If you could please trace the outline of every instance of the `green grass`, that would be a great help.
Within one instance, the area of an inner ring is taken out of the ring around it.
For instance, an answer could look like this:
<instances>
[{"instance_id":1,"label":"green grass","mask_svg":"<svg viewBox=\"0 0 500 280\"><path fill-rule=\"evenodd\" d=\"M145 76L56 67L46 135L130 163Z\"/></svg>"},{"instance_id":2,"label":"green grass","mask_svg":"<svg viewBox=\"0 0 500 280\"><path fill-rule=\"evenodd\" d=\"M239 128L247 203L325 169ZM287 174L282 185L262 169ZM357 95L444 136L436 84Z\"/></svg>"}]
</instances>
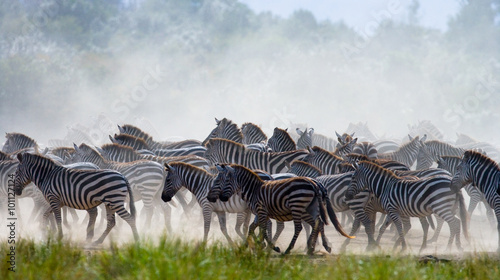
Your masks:
<instances>
[{"instance_id":1,"label":"green grass","mask_svg":"<svg viewBox=\"0 0 500 280\"><path fill-rule=\"evenodd\" d=\"M264 251L254 252L246 248L230 248L223 244L208 245L188 243L167 238L157 244L146 242L134 244L105 246L103 250L95 251L87 251L75 244L54 242L38 243L28 240L19 240L16 244L16 272L8 271L9 265L6 255L10 252L8 242L3 242L0 251L2 257L0 279L185 279L364 279L500 279L500 263L497 257L490 257L485 254L478 254L451 261L425 262L414 256L394 256L378 255L368 256L346 255L319 255L312 257L301 255L282 256Z\"/></svg>"}]
</instances>

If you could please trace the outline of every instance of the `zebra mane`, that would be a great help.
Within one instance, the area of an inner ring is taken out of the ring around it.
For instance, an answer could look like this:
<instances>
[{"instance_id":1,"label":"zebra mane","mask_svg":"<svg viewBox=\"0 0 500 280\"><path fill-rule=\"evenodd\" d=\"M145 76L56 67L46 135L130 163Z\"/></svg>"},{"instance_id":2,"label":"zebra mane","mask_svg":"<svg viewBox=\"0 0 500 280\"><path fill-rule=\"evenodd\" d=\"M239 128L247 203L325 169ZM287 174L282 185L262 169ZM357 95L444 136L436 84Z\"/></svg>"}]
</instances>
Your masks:
<instances>
[{"instance_id":1,"label":"zebra mane","mask_svg":"<svg viewBox=\"0 0 500 280\"><path fill-rule=\"evenodd\" d=\"M140 154L135 151L132 147L115 143L111 143L113 144L106 144L101 146L101 149L106 152L115 151L120 153L121 155L122 153L126 156L134 155L135 156L140 156Z\"/></svg>"},{"instance_id":2,"label":"zebra mane","mask_svg":"<svg viewBox=\"0 0 500 280\"><path fill-rule=\"evenodd\" d=\"M16 155L19 162L25 162L32 163L34 162L43 163L40 165L52 168L57 167L64 167L59 163L45 156L40 154L26 153L20 153Z\"/></svg>"},{"instance_id":3,"label":"zebra mane","mask_svg":"<svg viewBox=\"0 0 500 280\"><path fill-rule=\"evenodd\" d=\"M214 178L216 177L211 173L204 169L184 162L170 162L172 163L168 163L168 165L176 169L188 170L195 173L196 174L201 174L204 176L208 176ZM165 163L164 165L166 168L167 163Z\"/></svg>"},{"instance_id":4,"label":"zebra mane","mask_svg":"<svg viewBox=\"0 0 500 280\"><path fill-rule=\"evenodd\" d=\"M318 146L313 146L315 147L311 148L312 152L315 153L321 154L328 155L333 158L335 158L342 161L343 159L340 157L336 155L332 152L326 150Z\"/></svg>"},{"instance_id":5,"label":"zebra mane","mask_svg":"<svg viewBox=\"0 0 500 280\"><path fill-rule=\"evenodd\" d=\"M64 159L67 155L71 155L75 153L75 149L72 147L56 147L50 151L50 153Z\"/></svg>"},{"instance_id":6,"label":"zebra mane","mask_svg":"<svg viewBox=\"0 0 500 280\"><path fill-rule=\"evenodd\" d=\"M313 165L307 162L300 160L294 160L290 165L290 170L287 171L289 172L294 168L307 168L312 174L313 172L317 174L320 176L322 172L320 169Z\"/></svg>"},{"instance_id":7,"label":"zebra mane","mask_svg":"<svg viewBox=\"0 0 500 280\"><path fill-rule=\"evenodd\" d=\"M91 157L95 157L94 156L101 159L102 161L106 161L102 155L97 151L85 143L83 143L78 146L79 151L80 150L81 150L87 155Z\"/></svg>"},{"instance_id":8,"label":"zebra mane","mask_svg":"<svg viewBox=\"0 0 500 280\"><path fill-rule=\"evenodd\" d=\"M143 150L141 149L150 150L150 148L148 144L141 138L136 137L132 135L126 134L122 134L116 135L115 133L114 139L123 143L116 143L119 144L124 145L132 147L137 145L137 150Z\"/></svg>"},{"instance_id":9,"label":"zebra mane","mask_svg":"<svg viewBox=\"0 0 500 280\"><path fill-rule=\"evenodd\" d=\"M265 141L267 140L267 136L266 135L261 128L261 127L255 124L250 122L245 122L247 123L243 123L241 127L242 134L244 137L244 131L255 131L263 138L265 138L261 141Z\"/></svg>"},{"instance_id":10,"label":"zebra mane","mask_svg":"<svg viewBox=\"0 0 500 280\"><path fill-rule=\"evenodd\" d=\"M379 173L382 173L384 177L388 177L398 179L402 179L401 177L397 176L394 172L379 165L375 163L368 161L360 161L358 164L358 169L363 168Z\"/></svg>"},{"instance_id":11,"label":"zebra mane","mask_svg":"<svg viewBox=\"0 0 500 280\"><path fill-rule=\"evenodd\" d=\"M276 127L274 130L273 135L277 135L278 136L280 135L286 138L287 140L288 141L293 142L295 145L295 142L288 132L286 130Z\"/></svg>"},{"instance_id":12,"label":"zebra mane","mask_svg":"<svg viewBox=\"0 0 500 280\"><path fill-rule=\"evenodd\" d=\"M260 185L264 183L264 182L255 172L248 168L242 165L236 164L229 164L228 166L232 167L235 171L236 176L245 178L246 181L244 183L249 185L251 186L255 184L259 184Z\"/></svg>"},{"instance_id":13,"label":"zebra mane","mask_svg":"<svg viewBox=\"0 0 500 280\"><path fill-rule=\"evenodd\" d=\"M462 161L469 161L471 160L475 162L478 162L483 165L488 165L495 166L500 172L500 168L497 162L487 156L482 154L482 153L472 150L468 150L464 153Z\"/></svg>"},{"instance_id":14,"label":"zebra mane","mask_svg":"<svg viewBox=\"0 0 500 280\"><path fill-rule=\"evenodd\" d=\"M140 138L147 142L152 141L153 141L153 137L141 129L133 125L129 124L126 124L122 126L118 126L120 133L121 134L126 134L134 136L138 138Z\"/></svg>"},{"instance_id":15,"label":"zebra mane","mask_svg":"<svg viewBox=\"0 0 500 280\"><path fill-rule=\"evenodd\" d=\"M222 138L210 138L206 144L207 149L210 147L215 147L225 144L223 143L228 143L228 144L238 148L238 149L243 150L241 151L247 150L245 146L243 144L230 140ZM252 151L254 150L249 150Z\"/></svg>"}]
</instances>

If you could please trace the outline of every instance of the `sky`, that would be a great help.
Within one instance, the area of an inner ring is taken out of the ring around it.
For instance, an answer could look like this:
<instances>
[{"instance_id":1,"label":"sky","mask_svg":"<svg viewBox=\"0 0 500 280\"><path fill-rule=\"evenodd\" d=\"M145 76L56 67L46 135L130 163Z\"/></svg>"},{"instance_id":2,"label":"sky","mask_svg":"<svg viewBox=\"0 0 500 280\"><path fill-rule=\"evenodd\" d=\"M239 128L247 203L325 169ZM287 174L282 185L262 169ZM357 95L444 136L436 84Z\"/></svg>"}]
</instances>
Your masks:
<instances>
[{"instance_id":1,"label":"sky","mask_svg":"<svg viewBox=\"0 0 500 280\"><path fill-rule=\"evenodd\" d=\"M411 0L385 0L363 1L335 0L241 0L241 2L246 4L257 13L262 12L269 11L282 17L287 17L296 10L301 9L307 10L313 13L317 20L329 20L333 22L341 21L354 28L362 30L365 25L372 20L377 20L378 16L390 14L392 18L402 20L407 18L408 8L412 2ZM419 0L420 6L417 15L420 24L426 27L436 28L444 31L447 27L448 20L460 10L460 1L456 0L441 0L437 1L429 0Z\"/></svg>"}]
</instances>

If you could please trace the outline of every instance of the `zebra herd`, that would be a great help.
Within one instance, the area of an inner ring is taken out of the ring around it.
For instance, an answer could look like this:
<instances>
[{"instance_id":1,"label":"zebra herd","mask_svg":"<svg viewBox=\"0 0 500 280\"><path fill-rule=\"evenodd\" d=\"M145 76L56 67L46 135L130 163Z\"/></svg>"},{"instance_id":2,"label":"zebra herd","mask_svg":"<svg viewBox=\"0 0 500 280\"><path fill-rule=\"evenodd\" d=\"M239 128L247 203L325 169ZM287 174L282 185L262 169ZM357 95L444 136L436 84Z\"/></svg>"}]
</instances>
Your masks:
<instances>
[{"instance_id":1,"label":"zebra herd","mask_svg":"<svg viewBox=\"0 0 500 280\"><path fill-rule=\"evenodd\" d=\"M362 124L351 124L345 134L335 133L335 139L316 133L313 128L296 127L290 130L276 127L269 138L257 124L245 123L241 126L224 117L203 141L191 139L173 142L161 142L140 128L129 124L118 125L118 133L109 136L110 142L99 146L87 143L41 148L35 140L21 133L7 133L0 157L1 196L0 205L5 208L8 189L7 178L15 173L14 190L17 198L32 197L34 205L30 219L41 219L42 226L54 221L59 239L63 237L63 223L67 224L68 215L75 217L73 209L86 210L88 214L86 242L92 242L99 206L104 210L107 225L103 233L94 243L101 244L114 226L116 213L130 226L135 240L139 240L139 233L150 227L154 216L163 215L167 231L172 232L172 206L180 205L187 215L199 206L203 219L203 240L207 241L213 214L217 215L221 231L229 244L235 244L226 228L226 213L237 213L235 230L242 239L256 238L278 252L282 251L275 244L286 222L293 221L294 230L292 239L284 254L291 252L304 225L307 233L307 253L312 254L320 234L324 249L331 253L331 247L324 228L331 222L339 233L346 238L341 247L344 251L362 224L368 237L368 249L378 248L383 231L392 223L397 231L396 249L400 244L404 251L407 246L405 237L411 226L410 218L419 218L424 234L420 250L425 249L428 242L437 240L442 225L446 223L450 227L449 250L454 242L458 250L462 250L461 235L469 240L469 220L474 209L481 201L486 206L490 220L497 219L498 242L500 251L500 169L497 163L499 153L492 147L462 136L461 144L445 142L437 129L428 121L410 128L407 140L402 142L394 139L378 139ZM144 224L137 226L135 204L139 199L143 204L140 217ZM376 239L375 232L377 213L383 213L378 222L381 226ZM471 199L466 210L462 187ZM435 229L433 238L428 239L429 226ZM350 234L343 229L352 223ZM275 220L275 236L271 220ZM254 235L258 227L260 236Z\"/></svg>"}]
</instances>

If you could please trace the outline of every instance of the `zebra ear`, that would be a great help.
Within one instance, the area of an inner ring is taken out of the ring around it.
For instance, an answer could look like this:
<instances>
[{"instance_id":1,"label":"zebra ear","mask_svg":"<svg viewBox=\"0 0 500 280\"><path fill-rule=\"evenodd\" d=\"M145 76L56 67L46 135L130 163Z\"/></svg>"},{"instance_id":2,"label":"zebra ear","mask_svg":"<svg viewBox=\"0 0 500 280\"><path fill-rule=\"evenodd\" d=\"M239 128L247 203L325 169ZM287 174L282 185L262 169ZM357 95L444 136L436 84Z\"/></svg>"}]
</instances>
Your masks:
<instances>
[{"instance_id":1,"label":"zebra ear","mask_svg":"<svg viewBox=\"0 0 500 280\"><path fill-rule=\"evenodd\" d=\"M73 144L74 148L77 153L79 151L79 147L74 143Z\"/></svg>"},{"instance_id":2,"label":"zebra ear","mask_svg":"<svg viewBox=\"0 0 500 280\"><path fill-rule=\"evenodd\" d=\"M350 143L355 144L357 143L358 138L354 138Z\"/></svg>"},{"instance_id":3,"label":"zebra ear","mask_svg":"<svg viewBox=\"0 0 500 280\"><path fill-rule=\"evenodd\" d=\"M216 125L219 125L221 121L222 120L218 120L215 116L215 119Z\"/></svg>"},{"instance_id":4,"label":"zebra ear","mask_svg":"<svg viewBox=\"0 0 500 280\"><path fill-rule=\"evenodd\" d=\"M355 133L354 131L350 136L353 137Z\"/></svg>"},{"instance_id":5,"label":"zebra ear","mask_svg":"<svg viewBox=\"0 0 500 280\"><path fill-rule=\"evenodd\" d=\"M314 132L314 128L310 128L309 130L309 134L311 137Z\"/></svg>"},{"instance_id":6,"label":"zebra ear","mask_svg":"<svg viewBox=\"0 0 500 280\"><path fill-rule=\"evenodd\" d=\"M18 161L21 163L23 159L23 157L22 153L18 153L17 156Z\"/></svg>"},{"instance_id":7,"label":"zebra ear","mask_svg":"<svg viewBox=\"0 0 500 280\"><path fill-rule=\"evenodd\" d=\"M169 172L174 170L174 168L167 163L164 163L165 171Z\"/></svg>"},{"instance_id":8,"label":"zebra ear","mask_svg":"<svg viewBox=\"0 0 500 280\"><path fill-rule=\"evenodd\" d=\"M420 141L423 142L425 142L427 138L427 134L424 134L424 135Z\"/></svg>"},{"instance_id":9,"label":"zebra ear","mask_svg":"<svg viewBox=\"0 0 500 280\"><path fill-rule=\"evenodd\" d=\"M230 166L226 166L226 170L232 172L236 171L235 170L234 168Z\"/></svg>"},{"instance_id":10,"label":"zebra ear","mask_svg":"<svg viewBox=\"0 0 500 280\"><path fill-rule=\"evenodd\" d=\"M306 148L310 154L314 154L314 151L310 148L312 147L306 146Z\"/></svg>"},{"instance_id":11,"label":"zebra ear","mask_svg":"<svg viewBox=\"0 0 500 280\"><path fill-rule=\"evenodd\" d=\"M352 164L353 166L356 170L360 167L359 166L358 161L356 161Z\"/></svg>"},{"instance_id":12,"label":"zebra ear","mask_svg":"<svg viewBox=\"0 0 500 280\"><path fill-rule=\"evenodd\" d=\"M109 138L112 143L116 143L116 141L113 136L109 135Z\"/></svg>"},{"instance_id":13,"label":"zebra ear","mask_svg":"<svg viewBox=\"0 0 500 280\"><path fill-rule=\"evenodd\" d=\"M409 134L408 133L409 140L412 141L413 139L413 137Z\"/></svg>"},{"instance_id":14,"label":"zebra ear","mask_svg":"<svg viewBox=\"0 0 500 280\"><path fill-rule=\"evenodd\" d=\"M97 146L94 146L97 151L102 155L105 155L106 153L103 149Z\"/></svg>"},{"instance_id":15,"label":"zebra ear","mask_svg":"<svg viewBox=\"0 0 500 280\"><path fill-rule=\"evenodd\" d=\"M303 132L298 128L296 128L296 133L300 136L302 136Z\"/></svg>"},{"instance_id":16,"label":"zebra ear","mask_svg":"<svg viewBox=\"0 0 500 280\"><path fill-rule=\"evenodd\" d=\"M340 140L341 136L342 135L337 134L339 133L335 131L336 135Z\"/></svg>"},{"instance_id":17,"label":"zebra ear","mask_svg":"<svg viewBox=\"0 0 500 280\"><path fill-rule=\"evenodd\" d=\"M285 160L285 166L287 167L288 171L291 169L291 165L289 161L287 160Z\"/></svg>"},{"instance_id":18,"label":"zebra ear","mask_svg":"<svg viewBox=\"0 0 500 280\"><path fill-rule=\"evenodd\" d=\"M223 165L217 164L216 167L219 172L224 172L225 170L225 166Z\"/></svg>"}]
</instances>

